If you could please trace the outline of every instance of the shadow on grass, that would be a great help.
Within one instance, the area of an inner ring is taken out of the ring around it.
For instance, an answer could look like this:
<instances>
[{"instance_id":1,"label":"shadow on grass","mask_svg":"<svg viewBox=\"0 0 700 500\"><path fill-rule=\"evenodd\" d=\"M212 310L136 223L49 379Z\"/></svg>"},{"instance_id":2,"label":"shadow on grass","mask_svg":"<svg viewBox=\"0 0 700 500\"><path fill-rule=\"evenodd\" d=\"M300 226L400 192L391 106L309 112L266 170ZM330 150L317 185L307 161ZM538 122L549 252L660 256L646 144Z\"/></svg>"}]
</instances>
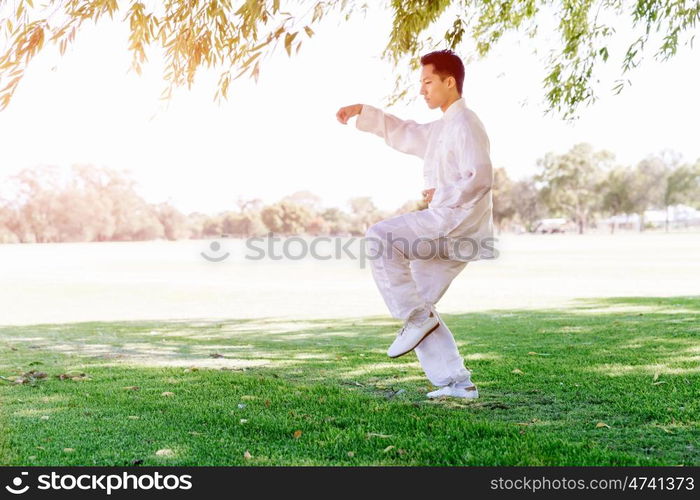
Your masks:
<instances>
[{"instance_id":1,"label":"shadow on grass","mask_svg":"<svg viewBox=\"0 0 700 500\"><path fill-rule=\"evenodd\" d=\"M699 464L698 405L700 297L618 297L579 300L571 308L551 310L503 310L442 316L451 329L482 396L475 401L426 400L424 394L430 388L413 353L392 361L384 353L400 324L386 317L376 318L304 321L276 320L91 322L67 325L42 325L0 328L0 374L9 377L35 368L53 375L68 370L83 370L91 379L83 382L43 380L32 386L3 384L4 416L13 435L34 436L35 444L63 432L62 422L93 423L66 434L83 442L89 429L101 427L107 434L73 458L55 450L40 457L25 450L14 457L22 463L32 456L43 463L86 463L126 463L116 443L129 439L129 429L141 437L152 426L163 431L144 449L140 440L127 447L132 457L143 456L146 463L163 463L150 449L174 434L175 463L243 463L241 445L256 449L257 464L352 463L590 465L615 464ZM283 413L261 406L253 416L261 425L241 426L237 409L244 395L257 403L280 401ZM308 446L288 437L302 423L306 434L316 433ZM380 449L366 433L391 434L396 439ZM219 453L205 451L216 440L234 439ZM98 412L98 420L85 419L81 411ZM140 386L143 393L124 392L128 386ZM176 399L159 396L164 390L177 393ZM146 410L148 426L139 415ZM340 415L344 428L335 428ZM15 440L12 448L25 449ZM531 450L518 456L517 449Z\"/></svg>"}]
</instances>

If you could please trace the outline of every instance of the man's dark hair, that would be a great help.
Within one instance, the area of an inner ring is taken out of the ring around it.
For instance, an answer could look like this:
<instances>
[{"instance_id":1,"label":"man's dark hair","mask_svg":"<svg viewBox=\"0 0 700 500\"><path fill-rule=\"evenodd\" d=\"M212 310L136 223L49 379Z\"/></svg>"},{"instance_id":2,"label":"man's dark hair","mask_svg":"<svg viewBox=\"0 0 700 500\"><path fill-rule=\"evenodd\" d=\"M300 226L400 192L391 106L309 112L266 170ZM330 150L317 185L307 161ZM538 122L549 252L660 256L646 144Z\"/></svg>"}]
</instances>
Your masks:
<instances>
[{"instance_id":1,"label":"man's dark hair","mask_svg":"<svg viewBox=\"0 0 700 500\"><path fill-rule=\"evenodd\" d=\"M465 75L465 69L460 57L456 55L452 50L443 50L431 52L422 56L420 60L421 65L425 66L429 64L433 65L435 73L439 75L442 81L449 76L455 77L458 94L462 95L463 84Z\"/></svg>"}]
</instances>

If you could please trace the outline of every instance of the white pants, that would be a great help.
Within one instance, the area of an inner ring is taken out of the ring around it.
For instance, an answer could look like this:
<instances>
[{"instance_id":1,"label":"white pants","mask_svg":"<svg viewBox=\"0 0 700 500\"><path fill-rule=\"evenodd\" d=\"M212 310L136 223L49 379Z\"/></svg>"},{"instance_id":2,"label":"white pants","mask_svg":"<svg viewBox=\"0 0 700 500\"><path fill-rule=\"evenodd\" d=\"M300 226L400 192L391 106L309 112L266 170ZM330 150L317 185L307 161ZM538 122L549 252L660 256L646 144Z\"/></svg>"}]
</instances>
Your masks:
<instances>
[{"instance_id":1,"label":"white pants","mask_svg":"<svg viewBox=\"0 0 700 500\"><path fill-rule=\"evenodd\" d=\"M430 307L440 320L440 326L424 339L414 350L427 377L434 386L442 386L465 379L471 374L465 368L463 359L460 355L452 333L435 310L435 305L445 293L453 279L463 270L467 262L446 259L446 252L440 250L444 241L429 240L415 233L405 221L410 213L396 216L374 224L366 231L368 256L374 280L392 316L396 319L406 320L414 310L426 306Z\"/></svg>"}]
</instances>

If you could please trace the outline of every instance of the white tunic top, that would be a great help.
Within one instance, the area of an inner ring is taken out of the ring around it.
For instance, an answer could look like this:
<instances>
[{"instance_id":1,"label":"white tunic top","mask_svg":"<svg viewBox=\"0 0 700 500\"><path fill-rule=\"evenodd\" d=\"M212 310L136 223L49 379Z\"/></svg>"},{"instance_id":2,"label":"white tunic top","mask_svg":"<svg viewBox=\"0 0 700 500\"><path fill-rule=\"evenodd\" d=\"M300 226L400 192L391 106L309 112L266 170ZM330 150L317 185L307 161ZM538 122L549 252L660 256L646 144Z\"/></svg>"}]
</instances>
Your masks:
<instances>
[{"instance_id":1,"label":"white tunic top","mask_svg":"<svg viewBox=\"0 0 700 500\"><path fill-rule=\"evenodd\" d=\"M436 188L433 197L427 209L405 214L405 220L418 235L432 239L444 236L452 241L459 238L459 250L453 253L454 244L448 245L451 259L465 261L495 258L493 233L492 198L493 173L490 158L490 143L482 123L475 113L466 106L465 99L461 97L450 105L440 119L422 125L412 120L402 120L375 107L364 104L356 122L356 128L382 137L388 145L399 151L420 157L424 160L424 188Z\"/></svg>"}]
</instances>

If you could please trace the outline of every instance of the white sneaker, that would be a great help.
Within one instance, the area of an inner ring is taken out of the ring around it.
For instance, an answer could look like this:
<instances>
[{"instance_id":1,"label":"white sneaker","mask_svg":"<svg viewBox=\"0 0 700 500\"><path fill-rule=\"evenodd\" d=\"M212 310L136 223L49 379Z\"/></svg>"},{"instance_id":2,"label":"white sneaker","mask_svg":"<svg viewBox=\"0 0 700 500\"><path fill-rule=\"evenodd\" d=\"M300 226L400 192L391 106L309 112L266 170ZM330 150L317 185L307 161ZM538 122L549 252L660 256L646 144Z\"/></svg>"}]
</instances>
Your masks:
<instances>
[{"instance_id":1,"label":"white sneaker","mask_svg":"<svg viewBox=\"0 0 700 500\"><path fill-rule=\"evenodd\" d=\"M409 320L405 324L399 331L395 340L388 349L387 354L390 358L395 358L403 355L414 349L424 338L437 329L439 325L439 321L432 310L427 318L417 324Z\"/></svg>"},{"instance_id":2,"label":"white sneaker","mask_svg":"<svg viewBox=\"0 0 700 500\"><path fill-rule=\"evenodd\" d=\"M432 399L445 396L463 398L469 399L478 398L478 391L475 385L474 385L469 382L470 385L461 385L452 383L437 390L427 393L427 397Z\"/></svg>"}]
</instances>

